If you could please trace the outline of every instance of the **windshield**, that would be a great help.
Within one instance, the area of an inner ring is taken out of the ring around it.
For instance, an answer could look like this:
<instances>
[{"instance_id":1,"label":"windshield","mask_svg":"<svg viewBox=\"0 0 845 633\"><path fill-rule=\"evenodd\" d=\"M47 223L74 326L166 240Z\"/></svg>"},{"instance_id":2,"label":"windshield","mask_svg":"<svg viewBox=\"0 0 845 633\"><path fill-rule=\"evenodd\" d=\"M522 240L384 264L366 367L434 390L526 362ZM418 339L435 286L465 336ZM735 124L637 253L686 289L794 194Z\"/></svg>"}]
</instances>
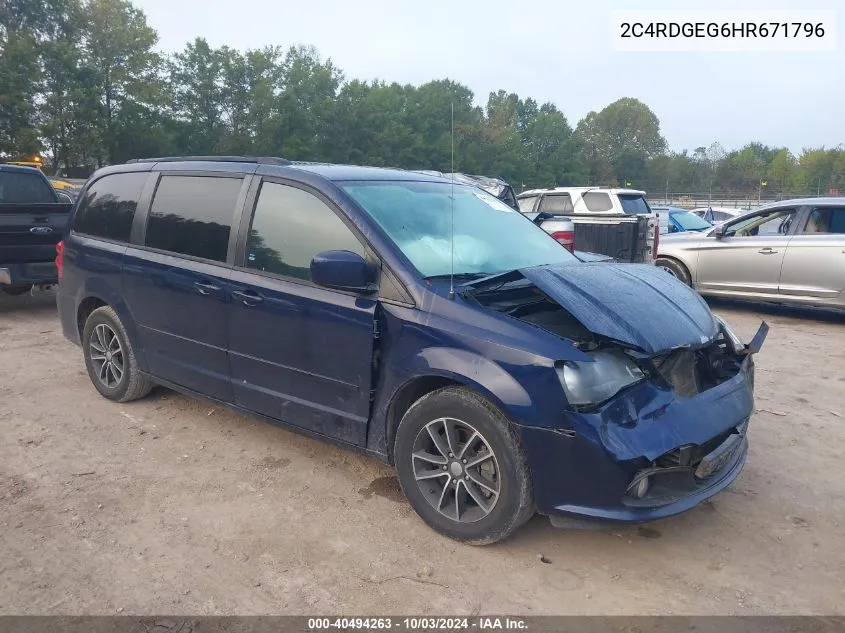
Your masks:
<instances>
[{"instance_id":1,"label":"windshield","mask_svg":"<svg viewBox=\"0 0 845 633\"><path fill-rule=\"evenodd\" d=\"M633 215L640 214L650 214L651 210L644 197L640 195L624 194L619 194L619 199L624 213Z\"/></svg>"},{"instance_id":2,"label":"windshield","mask_svg":"<svg viewBox=\"0 0 845 633\"><path fill-rule=\"evenodd\" d=\"M450 198L452 187L450 183L424 182L368 181L341 184L342 188L373 218L411 262L423 277L446 276L450 274L452 255L452 223L454 223L454 271L455 275L494 274L534 266L577 261L571 254L544 231L521 214L489 194L475 187L454 185L454 205Z\"/></svg>"},{"instance_id":3,"label":"windshield","mask_svg":"<svg viewBox=\"0 0 845 633\"><path fill-rule=\"evenodd\" d=\"M677 213L672 213L672 219L685 231L701 231L706 230L712 227L711 223L708 222L699 216L689 212L679 212Z\"/></svg>"}]
</instances>

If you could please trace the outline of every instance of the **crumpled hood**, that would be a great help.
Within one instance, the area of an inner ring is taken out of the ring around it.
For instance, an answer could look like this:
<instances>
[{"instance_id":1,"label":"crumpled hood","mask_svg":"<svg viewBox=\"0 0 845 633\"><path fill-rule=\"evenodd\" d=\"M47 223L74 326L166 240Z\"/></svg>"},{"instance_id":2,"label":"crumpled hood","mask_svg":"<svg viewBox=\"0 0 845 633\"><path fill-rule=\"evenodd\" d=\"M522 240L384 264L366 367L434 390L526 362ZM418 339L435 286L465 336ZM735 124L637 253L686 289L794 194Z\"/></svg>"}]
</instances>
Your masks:
<instances>
[{"instance_id":1,"label":"crumpled hood","mask_svg":"<svg viewBox=\"0 0 845 633\"><path fill-rule=\"evenodd\" d=\"M706 344L717 336L718 326L708 306L695 291L656 266L640 264L598 263L582 263L577 265L561 264L521 269L520 273L572 315L594 334L630 345L650 354L662 353L676 348Z\"/></svg>"}]
</instances>

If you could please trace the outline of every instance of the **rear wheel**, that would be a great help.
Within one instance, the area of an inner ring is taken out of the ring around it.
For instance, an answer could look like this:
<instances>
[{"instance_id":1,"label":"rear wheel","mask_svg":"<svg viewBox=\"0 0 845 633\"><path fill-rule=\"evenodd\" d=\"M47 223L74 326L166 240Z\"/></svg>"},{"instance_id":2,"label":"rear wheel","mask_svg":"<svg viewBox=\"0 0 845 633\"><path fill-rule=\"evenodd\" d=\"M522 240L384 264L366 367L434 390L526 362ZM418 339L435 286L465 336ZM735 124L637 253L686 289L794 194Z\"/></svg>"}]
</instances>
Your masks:
<instances>
[{"instance_id":1,"label":"rear wheel","mask_svg":"<svg viewBox=\"0 0 845 633\"><path fill-rule=\"evenodd\" d=\"M665 258L658 258L655 263L657 267L661 268L687 285L691 285L691 277L689 272L685 266L676 260Z\"/></svg>"},{"instance_id":2,"label":"rear wheel","mask_svg":"<svg viewBox=\"0 0 845 633\"><path fill-rule=\"evenodd\" d=\"M83 331L82 344L86 367L91 381L100 393L107 398L119 402L126 402L140 398L148 394L154 384L141 374L135 355L122 323L114 310L109 306L103 306L91 312L86 321Z\"/></svg>"},{"instance_id":3,"label":"rear wheel","mask_svg":"<svg viewBox=\"0 0 845 633\"><path fill-rule=\"evenodd\" d=\"M505 417L489 402L474 392L461 387L448 387L423 396L407 412L398 426L394 448L394 457L401 486L412 507L430 527L451 538L476 544L489 544L506 538L532 516L535 510L528 466L517 435Z\"/></svg>"}]
</instances>

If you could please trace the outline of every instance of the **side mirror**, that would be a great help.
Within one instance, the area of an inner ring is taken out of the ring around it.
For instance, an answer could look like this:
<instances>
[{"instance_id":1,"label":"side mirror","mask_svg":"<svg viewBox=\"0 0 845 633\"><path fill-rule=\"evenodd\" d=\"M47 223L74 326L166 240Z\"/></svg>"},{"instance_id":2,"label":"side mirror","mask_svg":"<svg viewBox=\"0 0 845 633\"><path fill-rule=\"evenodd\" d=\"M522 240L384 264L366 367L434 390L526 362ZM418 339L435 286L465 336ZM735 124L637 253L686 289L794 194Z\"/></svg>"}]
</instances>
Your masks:
<instances>
[{"instance_id":1,"label":"side mirror","mask_svg":"<svg viewBox=\"0 0 845 633\"><path fill-rule=\"evenodd\" d=\"M721 239L725 237L727 232L727 228L725 224L721 224L714 227L713 234L716 239Z\"/></svg>"},{"instance_id":2,"label":"side mirror","mask_svg":"<svg viewBox=\"0 0 845 633\"><path fill-rule=\"evenodd\" d=\"M342 290L367 294L371 294L378 289L375 283L376 271L373 265L365 261L361 255L349 251L336 250L321 252L314 257L310 264L311 281L318 285L337 290Z\"/></svg>"},{"instance_id":3,"label":"side mirror","mask_svg":"<svg viewBox=\"0 0 845 633\"><path fill-rule=\"evenodd\" d=\"M73 203L73 198L68 194L64 192L58 191L56 193L58 198L60 202L67 203Z\"/></svg>"}]
</instances>

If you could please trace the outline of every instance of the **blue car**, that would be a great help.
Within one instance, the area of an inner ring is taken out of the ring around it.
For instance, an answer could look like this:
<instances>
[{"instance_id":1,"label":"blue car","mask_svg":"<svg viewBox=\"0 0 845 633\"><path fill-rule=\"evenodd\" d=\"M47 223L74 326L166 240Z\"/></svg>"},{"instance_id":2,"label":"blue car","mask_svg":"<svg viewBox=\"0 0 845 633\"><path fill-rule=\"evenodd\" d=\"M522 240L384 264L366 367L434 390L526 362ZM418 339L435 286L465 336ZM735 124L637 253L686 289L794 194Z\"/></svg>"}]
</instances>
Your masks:
<instances>
[{"instance_id":1,"label":"blue car","mask_svg":"<svg viewBox=\"0 0 845 633\"><path fill-rule=\"evenodd\" d=\"M667 229L660 232L669 234L690 231L695 232L704 232L714 227L709 221L687 210L681 208L668 206L651 206L652 210L659 213L666 213L668 216Z\"/></svg>"},{"instance_id":2,"label":"blue car","mask_svg":"<svg viewBox=\"0 0 845 633\"><path fill-rule=\"evenodd\" d=\"M523 215L479 188L409 171L236 157L146 159L97 171L84 186L55 259L60 278L57 299L64 336L80 345L89 378L102 396L120 403L142 398L157 384L196 395L368 454L394 465L408 502L428 525L449 537L479 545L507 537L537 511L563 526L585 520L648 521L685 511L728 486L741 471L747 455L746 429L753 409L754 357L765 335L765 328L746 346L694 291L654 266L581 262Z\"/></svg>"}]
</instances>

